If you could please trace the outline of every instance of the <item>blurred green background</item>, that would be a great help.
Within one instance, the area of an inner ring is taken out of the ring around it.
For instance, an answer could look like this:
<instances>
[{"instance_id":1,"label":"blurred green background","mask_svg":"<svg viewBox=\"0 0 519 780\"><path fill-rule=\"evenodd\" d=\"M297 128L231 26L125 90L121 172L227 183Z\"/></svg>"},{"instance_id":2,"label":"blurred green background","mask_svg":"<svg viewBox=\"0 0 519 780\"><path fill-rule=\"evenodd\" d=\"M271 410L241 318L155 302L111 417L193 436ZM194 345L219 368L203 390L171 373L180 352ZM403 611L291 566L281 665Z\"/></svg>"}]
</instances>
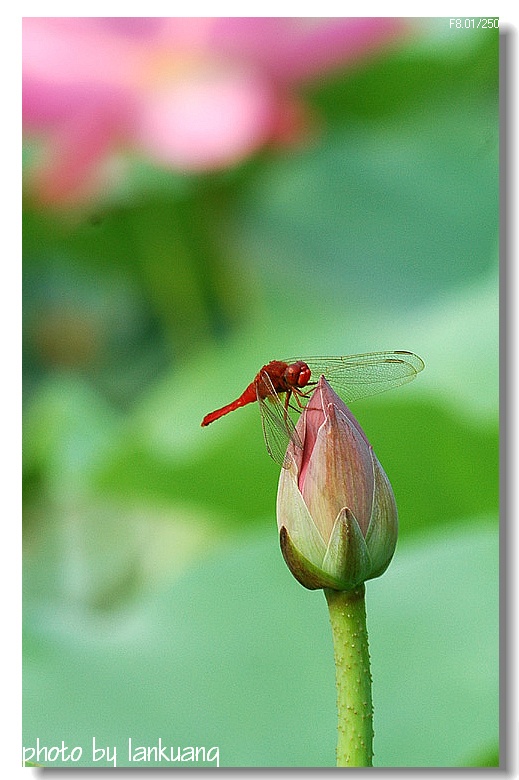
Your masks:
<instances>
[{"instance_id":1,"label":"blurred green background","mask_svg":"<svg viewBox=\"0 0 519 780\"><path fill-rule=\"evenodd\" d=\"M239 167L215 175L182 176L137 158L123 187L75 214L42 207L27 197L24 217L24 745L82 745L88 767L91 742L118 747L118 766L127 765L127 737L136 744L219 745L221 766L334 766L336 724L333 655L325 600L320 592L306 592L291 576L279 552L275 516L278 469L264 451L258 410L251 405L202 430L202 415L237 397L265 361L290 355L331 355L390 349L414 350L427 367L412 385L357 403L353 409L391 480L399 509L401 535L389 572L366 586L374 689L376 766L496 766L498 753L498 30L468 30L425 36L365 66L306 88L304 99L320 119L319 133L304 145L286 151L264 151Z\"/></svg>"}]
</instances>

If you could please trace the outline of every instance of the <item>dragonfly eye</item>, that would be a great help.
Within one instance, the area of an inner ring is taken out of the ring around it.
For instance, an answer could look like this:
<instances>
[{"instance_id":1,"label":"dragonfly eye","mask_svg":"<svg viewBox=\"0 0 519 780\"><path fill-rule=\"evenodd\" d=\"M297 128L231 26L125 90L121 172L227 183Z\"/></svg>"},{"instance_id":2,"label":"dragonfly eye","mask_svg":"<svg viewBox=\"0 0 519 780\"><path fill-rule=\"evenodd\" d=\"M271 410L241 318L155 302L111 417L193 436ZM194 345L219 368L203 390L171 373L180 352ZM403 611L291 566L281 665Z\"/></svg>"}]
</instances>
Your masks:
<instances>
[{"instance_id":1,"label":"dragonfly eye","mask_svg":"<svg viewBox=\"0 0 519 780\"><path fill-rule=\"evenodd\" d=\"M311 371L306 363L302 363L301 366L299 375L298 380L298 387L305 387L309 383L311 376Z\"/></svg>"},{"instance_id":2,"label":"dragonfly eye","mask_svg":"<svg viewBox=\"0 0 519 780\"><path fill-rule=\"evenodd\" d=\"M285 380L289 386L301 388L307 385L311 376L311 372L307 364L302 361L298 361L288 366L285 372Z\"/></svg>"}]
</instances>

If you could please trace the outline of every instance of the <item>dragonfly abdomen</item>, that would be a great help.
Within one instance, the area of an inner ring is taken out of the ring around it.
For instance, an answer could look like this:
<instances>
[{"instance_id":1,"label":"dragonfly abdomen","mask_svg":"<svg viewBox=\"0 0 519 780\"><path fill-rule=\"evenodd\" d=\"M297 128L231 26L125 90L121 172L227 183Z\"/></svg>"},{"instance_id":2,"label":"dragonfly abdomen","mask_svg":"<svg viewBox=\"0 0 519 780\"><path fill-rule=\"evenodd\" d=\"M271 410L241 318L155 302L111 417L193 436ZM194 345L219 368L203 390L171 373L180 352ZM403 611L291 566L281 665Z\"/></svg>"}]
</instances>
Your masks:
<instances>
[{"instance_id":1,"label":"dragonfly abdomen","mask_svg":"<svg viewBox=\"0 0 519 780\"><path fill-rule=\"evenodd\" d=\"M201 426L204 427L228 413L234 410L250 403L255 402L257 398L255 382L252 382L237 399L221 408L206 415L202 421Z\"/></svg>"}]
</instances>

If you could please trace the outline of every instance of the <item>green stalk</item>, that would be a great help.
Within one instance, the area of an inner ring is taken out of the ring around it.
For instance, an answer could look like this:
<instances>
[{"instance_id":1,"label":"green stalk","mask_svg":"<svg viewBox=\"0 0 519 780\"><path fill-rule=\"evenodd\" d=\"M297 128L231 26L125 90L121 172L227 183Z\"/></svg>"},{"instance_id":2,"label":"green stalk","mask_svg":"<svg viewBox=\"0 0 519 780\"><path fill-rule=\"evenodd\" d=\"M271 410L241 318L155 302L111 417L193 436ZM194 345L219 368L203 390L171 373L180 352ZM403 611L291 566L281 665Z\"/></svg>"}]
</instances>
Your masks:
<instances>
[{"instance_id":1,"label":"green stalk","mask_svg":"<svg viewBox=\"0 0 519 780\"><path fill-rule=\"evenodd\" d=\"M337 591L325 588L324 592L327 600L332 628L336 673L338 725L337 767L359 767L372 766L373 720L370 663L366 622L365 599L365 586L363 585L352 591Z\"/></svg>"}]
</instances>

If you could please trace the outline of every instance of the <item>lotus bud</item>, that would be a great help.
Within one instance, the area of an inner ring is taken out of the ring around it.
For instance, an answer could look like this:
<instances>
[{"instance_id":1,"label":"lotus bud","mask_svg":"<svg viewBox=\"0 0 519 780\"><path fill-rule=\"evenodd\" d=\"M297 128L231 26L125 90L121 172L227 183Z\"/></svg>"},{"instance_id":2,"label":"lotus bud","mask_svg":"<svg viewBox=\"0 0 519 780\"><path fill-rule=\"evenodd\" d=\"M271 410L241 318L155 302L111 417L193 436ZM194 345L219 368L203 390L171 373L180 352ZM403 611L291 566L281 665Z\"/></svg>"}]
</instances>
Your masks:
<instances>
[{"instance_id":1,"label":"lotus bud","mask_svg":"<svg viewBox=\"0 0 519 780\"><path fill-rule=\"evenodd\" d=\"M380 576L390 563L397 542L397 510L392 488L384 471L359 424L322 375L296 426L303 447L290 443L287 452L287 468L282 469L278 488L277 517L283 556L294 577L308 589L329 588L340 591L353 590L366 580Z\"/></svg>"}]
</instances>

